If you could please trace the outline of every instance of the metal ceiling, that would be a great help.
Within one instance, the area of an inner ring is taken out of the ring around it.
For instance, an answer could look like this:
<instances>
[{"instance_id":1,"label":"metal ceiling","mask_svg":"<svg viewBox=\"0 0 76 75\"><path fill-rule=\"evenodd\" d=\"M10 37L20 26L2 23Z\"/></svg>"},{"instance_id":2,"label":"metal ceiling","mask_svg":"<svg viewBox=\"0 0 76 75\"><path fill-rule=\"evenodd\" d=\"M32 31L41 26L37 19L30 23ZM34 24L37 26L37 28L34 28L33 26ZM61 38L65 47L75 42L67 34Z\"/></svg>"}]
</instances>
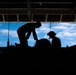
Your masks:
<instances>
[{"instance_id":1,"label":"metal ceiling","mask_svg":"<svg viewBox=\"0 0 76 75\"><path fill-rule=\"evenodd\" d=\"M11 1L13 2L9 1L8 2L6 1L7 2L0 1L0 21L3 22L9 21L13 22L12 21L16 22L20 22L21 20L21 22L26 21L37 21L52 22L50 21L55 22L53 21L58 22L76 22L76 2L65 2L67 1L61 2L56 2L53 0L54 1L47 0L43 1L45 0L35 0L37 1L33 0L29 0L25 1L27 0L23 0L21 1Z\"/></svg>"}]
</instances>

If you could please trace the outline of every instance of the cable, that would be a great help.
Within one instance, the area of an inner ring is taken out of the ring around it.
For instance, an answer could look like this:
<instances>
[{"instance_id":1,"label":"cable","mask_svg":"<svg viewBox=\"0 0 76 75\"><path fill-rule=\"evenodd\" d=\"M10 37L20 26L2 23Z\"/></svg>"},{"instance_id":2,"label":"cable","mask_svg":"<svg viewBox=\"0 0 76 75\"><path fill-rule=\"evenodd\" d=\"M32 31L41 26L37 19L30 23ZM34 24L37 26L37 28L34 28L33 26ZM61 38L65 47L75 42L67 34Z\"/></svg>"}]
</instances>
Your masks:
<instances>
[{"instance_id":1,"label":"cable","mask_svg":"<svg viewBox=\"0 0 76 75\"><path fill-rule=\"evenodd\" d=\"M9 35L10 23L9 21L8 23L8 35L7 46L8 48L10 46ZM7 22L8 20L8 14L7 15ZM9 12L8 13L10 13L10 9L9 7Z\"/></svg>"},{"instance_id":2,"label":"cable","mask_svg":"<svg viewBox=\"0 0 76 75\"><path fill-rule=\"evenodd\" d=\"M51 21L50 23L50 32L51 30Z\"/></svg>"}]
</instances>

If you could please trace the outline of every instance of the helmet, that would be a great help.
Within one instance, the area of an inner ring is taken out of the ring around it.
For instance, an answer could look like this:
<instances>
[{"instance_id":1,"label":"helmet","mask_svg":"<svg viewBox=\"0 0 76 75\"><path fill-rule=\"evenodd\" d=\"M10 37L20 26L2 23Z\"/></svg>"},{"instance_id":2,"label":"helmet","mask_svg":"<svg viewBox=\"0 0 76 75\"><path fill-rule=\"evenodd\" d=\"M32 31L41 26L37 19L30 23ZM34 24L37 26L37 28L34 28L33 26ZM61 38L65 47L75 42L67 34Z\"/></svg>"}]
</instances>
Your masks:
<instances>
[{"instance_id":1,"label":"helmet","mask_svg":"<svg viewBox=\"0 0 76 75\"><path fill-rule=\"evenodd\" d=\"M47 33L47 35L51 36L55 36L57 34L53 31L49 31L51 32Z\"/></svg>"}]
</instances>

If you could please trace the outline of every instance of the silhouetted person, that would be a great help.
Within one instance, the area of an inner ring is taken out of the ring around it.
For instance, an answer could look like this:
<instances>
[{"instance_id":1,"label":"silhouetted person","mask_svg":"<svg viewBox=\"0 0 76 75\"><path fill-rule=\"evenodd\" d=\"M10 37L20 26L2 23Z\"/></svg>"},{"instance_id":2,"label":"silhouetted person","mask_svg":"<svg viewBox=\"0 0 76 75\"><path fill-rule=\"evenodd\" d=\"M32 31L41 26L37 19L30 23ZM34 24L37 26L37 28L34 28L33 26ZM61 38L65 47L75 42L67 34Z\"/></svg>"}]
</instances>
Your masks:
<instances>
[{"instance_id":1,"label":"silhouetted person","mask_svg":"<svg viewBox=\"0 0 76 75\"><path fill-rule=\"evenodd\" d=\"M30 35L31 35L32 32L33 34L34 40L38 40L37 35L35 29L40 27L41 25L41 23L39 22L35 23L29 23L25 24L18 29L17 31L20 42L22 45L27 45L27 40L28 40Z\"/></svg>"},{"instance_id":2,"label":"silhouetted person","mask_svg":"<svg viewBox=\"0 0 76 75\"><path fill-rule=\"evenodd\" d=\"M52 38L52 48L58 49L56 48L61 48L61 42L59 38L57 36L56 38L56 33L54 31L50 31L50 32L46 34L51 38Z\"/></svg>"}]
</instances>

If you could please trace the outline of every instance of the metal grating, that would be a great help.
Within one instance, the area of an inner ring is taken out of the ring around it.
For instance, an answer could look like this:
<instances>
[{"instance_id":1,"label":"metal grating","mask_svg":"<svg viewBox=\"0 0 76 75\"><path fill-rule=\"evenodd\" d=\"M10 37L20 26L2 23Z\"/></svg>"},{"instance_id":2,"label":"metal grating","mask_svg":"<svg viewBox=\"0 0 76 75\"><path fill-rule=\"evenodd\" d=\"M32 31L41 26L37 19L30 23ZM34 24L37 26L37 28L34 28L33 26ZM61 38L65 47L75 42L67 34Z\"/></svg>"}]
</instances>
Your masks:
<instances>
[{"instance_id":1,"label":"metal grating","mask_svg":"<svg viewBox=\"0 0 76 75\"><path fill-rule=\"evenodd\" d=\"M60 1L57 2L53 0L49 1L51 0L24 0L18 1L12 0L14 1L7 0L9 1L2 1L4 0L0 1L0 21L53 21L60 22L58 21L63 22L76 22L76 2L68 1L68 2L65 0L62 1L64 2L58 2Z\"/></svg>"}]
</instances>

